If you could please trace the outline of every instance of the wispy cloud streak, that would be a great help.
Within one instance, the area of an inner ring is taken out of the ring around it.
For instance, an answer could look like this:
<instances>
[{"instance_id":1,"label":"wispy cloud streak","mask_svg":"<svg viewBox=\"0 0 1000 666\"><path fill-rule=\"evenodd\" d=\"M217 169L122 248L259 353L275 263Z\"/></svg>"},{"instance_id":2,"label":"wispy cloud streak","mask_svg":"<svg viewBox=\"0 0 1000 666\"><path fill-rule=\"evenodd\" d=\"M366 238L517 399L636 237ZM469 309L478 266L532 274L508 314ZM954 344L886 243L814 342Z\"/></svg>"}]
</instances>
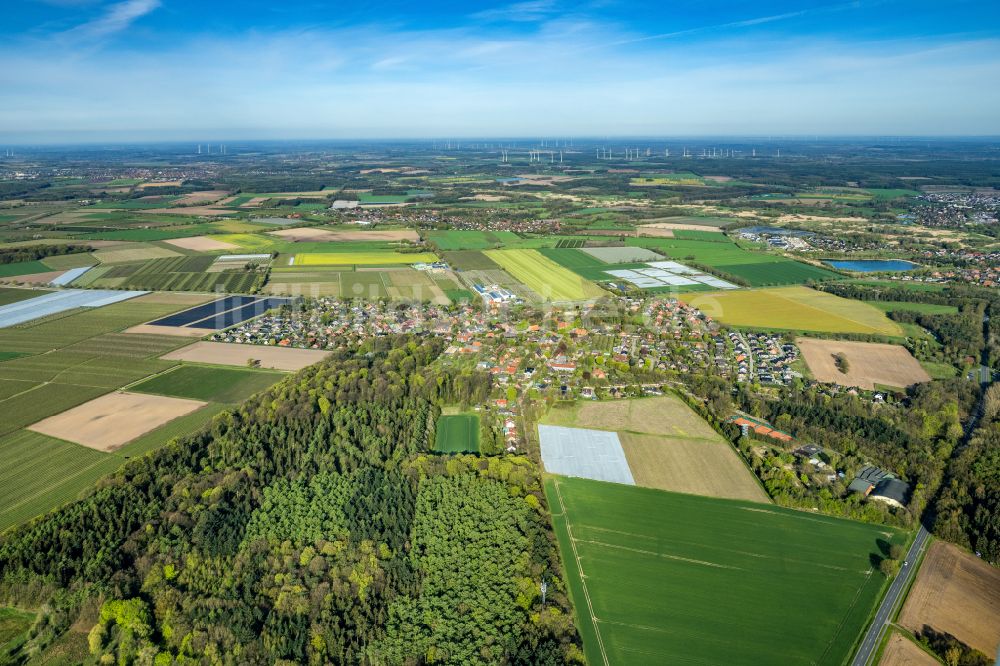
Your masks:
<instances>
[{"instance_id":1,"label":"wispy cloud streak","mask_svg":"<svg viewBox=\"0 0 1000 666\"><path fill-rule=\"evenodd\" d=\"M62 34L67 37L91 40L103 39L128 29L134 22L161 7L161 0L124 0L109 6L102 15L90 21L75 27Z\"/></svg>"}]
</instances>

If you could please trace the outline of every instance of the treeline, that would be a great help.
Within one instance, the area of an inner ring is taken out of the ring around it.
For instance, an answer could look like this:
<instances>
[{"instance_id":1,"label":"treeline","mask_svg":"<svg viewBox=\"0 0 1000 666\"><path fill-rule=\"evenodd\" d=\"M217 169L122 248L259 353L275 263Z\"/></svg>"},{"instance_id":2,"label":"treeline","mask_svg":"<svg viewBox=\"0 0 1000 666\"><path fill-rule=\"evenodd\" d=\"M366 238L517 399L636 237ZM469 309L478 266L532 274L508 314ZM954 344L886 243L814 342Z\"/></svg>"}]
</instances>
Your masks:
<instances>
[{"instance_id":1,"label":"treeline","mask_svg":"<svg viewBox=\"0 0 1000 666\"><path fill-rule=\"evenodd\" d=\"M91 252L94 248L85 245L65 244L55 245L36 245L21 247L0 249L0 264L8 264L39 260L48 257L80 253Z\"/></svg>"},{"instance_id":2,"label":"treeline","mask_svg":"<svg viewBox=\"0 0 1000 666\"><path fill-rule=\"evenodd\" d=\"M972 435L968 443L952 461L935 507L935 534L971 549L995 565L1000 565L1000 384L994 384L988 389L984 399L980 425Z\"/></svg>"},{"instance_id":3,"label":"treeline","mask_svg":"<svg viewBox=\"0 0 1000 666\"><path fill-rule=\"evenodd\" d=\"M907 481L912 490L906 521L920 516L941 480L946 462L963 435L962 420L974 404L976 396L975 386L963 380L956 379L916 385L910 388L905 399L900 403L875 405L859 396L843 393L832 396L813 392L785 392L779 400L767 400L745 390L739 392L741 407L748 413L761 417L804 442L814 443L830 451L832 467L849 471L844 480L836 481L831 492L836 497L843 489L838 485L850 483L853 474L865 463L875 464ZM794 493L794 484L789 484L785 492Z\"/></svg>"},{"instance_id":4,"label":"treeline","mask_svg":"<svg viewBox=\"0 0 1000 666\"><path fill-rule=\"evenodd\" d=\"M940 291L922 291L903 287L860 285L848 283L833 283L817 286L821 290L848 298L870 301L923 303L958 306L958 315L931 315L900 311L894 312L891 317L897 321L918 324L931 331L944 348L939 358L962 366L970 355L978 363L984 350L990 367L1000 367L1000 291L972 285L949 285ZM933 357L937 355L915 342L911 350L919 358L924 355Z\"/></svg>"},{"instance_id":5,"label":"treeline","mask_svg":"<svg viewBox=\"0 0 1000 666\"><path fill-rule=\"evenodd\" d=\"M831 482L816 483L815 478L820 472L802 462L803 476L795 472L796 457L789 448L768 440L742 438L739 427L724 422L718 425L731 441L737 442L742 453L772 498L781 505L813 509L867 521L910 525L920 516L940 485L947 461L962 437L962 421L974 405L977 395L975 384L957 379L914 385L901 400L875 405L862 397L845 392L833 395L790 388L774 396L758 393L741 384L734 395L728 381L709 374L686 377L684 382L703 403L689 403L715 424L712 414L725 417L737 409L771 424L775 428L792 434L800 444L815 443L824 449L820 457L828 466L823 473L844 469L846 475ZM909 482L912 493L907 510L901 511L847 493L847 486L864 464L875 464Z\"/></svg>"},{"instance_id":6,"label":"treeline","mask_svg":"<svg viewBox=\"0 0 1000 666\"><path fill-rule=\"evenodd\" d=\"M90 496L9 533L0 544L0 601L45 608L19 656L37 656L73 623L90 625L89 646L95 660L128 663L451 663L553 664L582 661L537 469L526 458L429 455L440 404L485 399L488 384L450 376L431 363L443 349L440 340L403 337L376 339L357 350L340 352L216 418L204 430L127 464ZM544 607L538 594L541 580L549 581L550 594Z\"/></svg>"}]
</instances>

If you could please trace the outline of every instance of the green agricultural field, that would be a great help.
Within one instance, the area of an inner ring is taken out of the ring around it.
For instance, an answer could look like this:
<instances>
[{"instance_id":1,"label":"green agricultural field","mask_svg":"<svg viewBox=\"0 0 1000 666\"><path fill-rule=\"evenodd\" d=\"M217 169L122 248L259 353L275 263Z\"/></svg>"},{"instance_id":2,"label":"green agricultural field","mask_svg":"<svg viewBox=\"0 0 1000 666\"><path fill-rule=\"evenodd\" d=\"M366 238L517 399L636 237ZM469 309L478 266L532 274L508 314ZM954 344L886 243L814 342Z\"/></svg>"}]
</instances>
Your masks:
<instances>
[{"instance_id":1,"label":"green agricultural field","mask_svg":"<svg viewBox=\"0 0 1000 666\"><path fill-rule=\"evenodd\" d=\"M256 272L241 270L219 272L209 271L216 258L211 255L180 255L172 257L153 259L147 261L116 264L112 266L101 266L86 273L73 283L74 286L87 286L97 288L118 288L172 291L188 291L242 293L249 293L260 278Z\"/></svg>"},{"instance_id":2,"label":"green agricultural field","mask_svg":"<svg viewBox=\"0 0 1000 666\"><path fill-rule=\"evenodd\" d=\"M478 452L480 448L480 418L478 414L472 413L448 415L441 415L437 422L434 450L439 452L446 453Z\"/></svg>"},{"instance_id":3,"label":"green agricultural field","mask_svg":"<svg viewBox=\"0 0 1000 666\"><path fill-rule=\"evenodd\" d=\"M19 352L20 356L0 363L0 412L5 415L0 421L0 434L7 434L118 388L169 368L177 363L158 359L161 354L187 343L186 339L169 336L133 335L116 332L126 328L184 308L179 305L129 301L100 308L73 311L28 324L0 330L0 351Z\"/></svg>"},{"instance_id":4,"label":"green agricultural field","mask_svg":"<svg viewBox=\"0 0 1000 666\"><path fill-rule=\"evenodd\" d=\"M626 240L628 245L650 248L667 255L672 259L691 262L711 267L722 273L743 279L752 286L777 286L827 280L842 279L840 275L831 271L774 254L745 250L724 236L709 232L703 239L667 238L630 238Z\"/></svg>"},{"instance_id":5,"label":"green agricultural field","mask_svg":"<svg viewBox=\"0 0 1000 666\"><path fill-rule=\"evenodd\" d=\"M180 197L176 196L165 196L156 201L145 201L136 199L132 199L119 201L111 201L93 204L87 209L100 210L104 209L139 210L147 210L164 208L168 207Z\"/></svg>"},{"instance_id":6,"label":"green agricultural field","mask_svg":"<svg viewBox=\"0 0 1000 666\"><path fill-rule=\"evenodd\" d=\"M898 530L738 500L725 500L573 478L553 477L546 480L545 487L589 664L766 664L838 666L846 661L887 583L876 563L892 544L904 545L907 535Z\"/></svg>"},{"instance_id":7,"label":"green agricultural field","mask_svg":"<svg viewBox=\"0 0 1000 666\"><path fill-rule=\"evenodd\" d=\"M605 293L601 288L551 260L536 250L489 250L484 253L504 269L547 301L571 301L598 298Z\"/></svg>"},{"instance_id":8,"label":"green agricultural field","mask_svg":"<svg viewBox=\"0 0 1000 666\"><path fill-rule=\"evenodd\" d=\"M260 370L192 365L184 365L156 376L130 387L130 391L232 404L243 401L251 395L269 387L284 377L283 373Z\"/></svg>"},{"instance_id":9,"label":"green agricultural field","mask_svg":"<svg viewBox=\"0 0 1000 666\"><path fill-rule=\"evenodd\" d=\"M947 288L948 284L919 282L896 280L886 280L856 279L849 283L865 286L885 286L921 292L942 292Z\"/></svg>"},{"instance_id":10,"label":"green agricultural field","mask_svg":"<svg viewBox=\"0 0 1000 666\"><path fill-rule=\"evenodd\" d=\"M370 272L358 272L342 273L341 278L341 298L355 298L373 300L388 298L388 291L381 271L372 271Z\"/></svg>"},{"instance_id":11,"label":"green agricultural field","mask_svg":"<svg viewBox=\"0 0 1000 666\"><path fill-rule=\"evenodd\" d=\"M470 250L462 250L460 251L450 251L442 252L442 259L446 262L453 268L457 270L495 270L500 267L480 251Z\"/></svg>"},{"instance_id":12,"label":"green agricultural field","mask_svg":"<svg viewBox=\"0 0 1000 666\"><path fill-rule=\"evenodd\" d=\"M0 278L8 278L47 272L51 272L53 270L40 261L27 261L7 264L0 264Z\"/></svg>"},{"instance_id":13,"label":"green agricultural field","mask_svg":"<svg viewBox=\"0 0 1000 666\"><path fill-rule=\"evenodd\" d=\"M804 287L785 287L769 289L716 292L685 297L685 301L723 323L734 326L758 329L777 329L839 333L858 333L898 337L904 335L899 326L887 318L883 312L866 303L843 298Z\"/></svg>"},{"instance_id":14,"label":"green agricultural field","mask_svg":"<svg viewBox=\"0 0 1000 666\"><path fill-rule=\"evenodd\" d=\"M46 294L51 292L48 290L33 290L17 288L10 288L0 287L0 306L11 304Z\"/></svg>"},{"instance_id":15,"label":"green agricultural field","mask_svg":"<svg viewBox=\"0 0 1000 666\"><path fill-rule=\"evenodd\" d=\"M872 306L885 312L904 311L935 315L940 314L957 314L958 310L957 306L938 304L908 302L888 301L866 301Z\"/></svg>"},{"instance_id":16,"label":"green agricultural field","mask_svg":"<svg viewBox=\"0 0 1000 666\"><path fill-rule=\"evenodd\" d=\"M67 270L95 265L98 262L88 253L79 253L75 254L63 255L48 257L41 262L50 268L49 269L54 271Z\"/></svg>"},{"instance_id":17,"label":"green agricultural field","mask_svg":"<svg viewBox=\"0 0 1000 666\"><path fill-rule=\"evenodd\" d=\"M408 195L378 195L367 193L360 193L358 197L359 202L363 204L395 204L404 203L410 200L412 197Z\"/></svg>"},{"instance_id":18,"label":"green agricultural field","mask_svg":"<svg viewBox=\"0 0 1000 666\"><path fill-rule=\"evenodd\" d=\"M274 268L265 292L272 294L299 296L338 296L348 299L358 299L375 300L379 299L432 301L445 304L447 290L463 290L450 278L432 278L432 273L399 266L382 270L353 270L353 265L334 265L297 268Z\"/></svg>"},{"instance_id":19,"label":"green agricultural field","mask_svg":"<svg viewBox=\"0 0 1000 666\"><path fill-rule=\"evenodd\" d=\"M102 477L115 471L128 459L143 455L164 445L173 439L195 432L226 407L221 404L209 404L201 409L173 420L127 444L113 453L105 453L23 429L0 438L0 453L8 463L0 471L0 532L75 499Z\"/></svg>"},{"instance_id":20,"label":"green agricultural field","mask_svg":"<svg viewBox=\"0 0 1000 666\"><path fill-rule=\"evenodd\" d=\"M427 240L435 245L439 250L481 250L502 247L507 244L519 242L521 238L512 232L502 231L493 232L469 230L448 230L446 231L431 231L426 234Z\"/></svg>"},{"instance_id":21,"label":"green agricultural field","mask_svg":"<svg viewBox=\"0 0 1000 666\"><path fill-rule=\"evenodd\" d=\"M920 196L921 192L907 189L885 189L867 188L865 191L872 195L875 199L893 199L905 197L915 197Z\"/></svg>"},{"instance_id":22,"label":"green agricultural field","mask_svg":"<svg viewBox=\"0 0 1000 666\"><path fill-rule=\"evenodd\" d=\"M8 463L0 473L0 531L72 500L101 477L116 469L129 456L140 455L161 445L173 437L197 429L222 407L215 404L166 424L113 453L105 453L22 429L43 419L170 368L177 363L157 358L167 352L188 343L188 339L170 336L125 334L122 329L184 309L183 305L137 299L100 308L76 310L0 331L0 351L18 353L18 357L0 363L0 455ZM248 384L237 382L222 388L220 392L249 390ZM261 373L279 379L281 375Z\"/></svg>"},{"instance_id":23,"label":"green agricultural field","mask_svg":"<svg viewBox=\"0 0 1000 666\"><path fill-rule=\"evenodd\" d=\"M105 453L26 430L19 431L0 437L0 454L5 462L0 471L0 531L30 519L77 498L82 491L92 486L96 480L118 468L123 461L120 456Z\"/></svg>"},{"instance_id":24,"label":"green agricultural field","mask_svg":"<svg viewBox=\"0 0 1000 666\"><path fill-rule=\"evenodd\" d=\"M674 238L684 240L693 240L707 242L730 242L724 235L717 231L678 229L673 231Z\"/></svg>"}]
</instances>

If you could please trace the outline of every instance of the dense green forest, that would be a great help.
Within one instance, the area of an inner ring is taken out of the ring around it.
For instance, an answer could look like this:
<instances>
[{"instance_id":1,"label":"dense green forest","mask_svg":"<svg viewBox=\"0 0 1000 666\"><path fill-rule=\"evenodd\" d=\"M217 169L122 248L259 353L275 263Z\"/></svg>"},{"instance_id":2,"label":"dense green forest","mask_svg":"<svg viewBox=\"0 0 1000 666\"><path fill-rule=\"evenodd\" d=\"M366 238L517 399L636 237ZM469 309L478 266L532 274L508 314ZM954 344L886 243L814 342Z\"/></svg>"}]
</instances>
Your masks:
<instances>
[{"instance_id":1,"label":"dense green forest","mask_svg":"<svg viewBox=\"0 0 1000 666\"><path fill-rule=\"evenodd\" d=\"M938 535L976 551L985 559L996 565L1000 565L1000 384L994 384L987 392L983 404L983 411L980 424L968 443L951 462L946 481L935 507L935 531Z\"/></svg>"},{"instance_id":2,"label":"dense green forest","mask_svg":"<svg viewBox=\"0 0 1000 666\"><path fill-rule=\"evenodd\" d=\"M39 654L73 623L91 628L88 638L92 655L110 663L345 663L368 664L470 663L551 664L583 661L536 466L524 457L437 456L428 452L441 403L483 401L489 381L476 375L452 375L431 364L443 347L439 339L379 338L355 351L342 351L214 419L203 431L129 463L88 497L9 533L0 544L0 603L43 609L17 659ZM541 581L548 581L549 593L544 606L540 594Z\"/></svg>"}]
</instances>

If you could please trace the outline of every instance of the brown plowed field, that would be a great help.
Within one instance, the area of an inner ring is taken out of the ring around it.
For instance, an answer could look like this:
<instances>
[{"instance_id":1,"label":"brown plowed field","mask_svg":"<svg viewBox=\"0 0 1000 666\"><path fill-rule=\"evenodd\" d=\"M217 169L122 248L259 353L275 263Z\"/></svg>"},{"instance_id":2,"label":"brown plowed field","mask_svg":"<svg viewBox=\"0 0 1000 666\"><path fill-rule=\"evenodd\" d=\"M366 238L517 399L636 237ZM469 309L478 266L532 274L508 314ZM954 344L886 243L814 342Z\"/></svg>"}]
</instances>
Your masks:
<instances>
[{"instance_id":1,"label":"brown plowed field","mask_svg":"<svg viewBox=\"0 0 1000 666\"><path fill-rule=\"evenodd\" d=\"M105 452L113 451L130 441L174 419L199 409L207 404L201 401L161 396L114 392L95 399L29 426L29 430Z\"/></svg>"},{"instance_id":2,"label":"brown plowed field","mask_svg":"<svg viewBox=\"0 0 1000 666\"><path fill-rule=\"evenodd\" d=\"M326 351L269 346L224 343L201 341L166 354L163 359L246 367L249 360L254 359L260 361L260 367L290 371L296 371L320 361L331 353Z\"/></svg>"},{"instance_id":3,"label":"brown plowed field","mask_svg":"<svg viewBox=\"0 0 1000 666\"><path fill-rule=\"evenodd\" d=\"M939 666L939 662L909 639L893 631L888 641L878 666Z\"/></svg>"},{"instance_id":4,"label":"brown plowed field","mask_svg":"<svg viewBox=\"0 0 1000 666\"><path fill-rule=\"evenodd\" d=\"M887 344L798 338L796 342L814 378L819 381L874 390L876 384L898 387L907 387L913 384L930 381L930 377L916 359L903 346ZM845 375L836 366L834 355L841 353L848 359L849 370Z\"/></svg>"},{"instance_id":5,"label":"brown plowed field","mask_svg":"<svg viewBox=\"0 0 1000 666\"><path fill-rule=\"evenodd\" d=\"M927 624L938 632L949 633L964 643L990 656L996 655L1000 642L1000 570L951 544L936 540L931 546L919 570L914 584L899 617L899 624L917 633Z\"/></svg>"}]
</instances>

